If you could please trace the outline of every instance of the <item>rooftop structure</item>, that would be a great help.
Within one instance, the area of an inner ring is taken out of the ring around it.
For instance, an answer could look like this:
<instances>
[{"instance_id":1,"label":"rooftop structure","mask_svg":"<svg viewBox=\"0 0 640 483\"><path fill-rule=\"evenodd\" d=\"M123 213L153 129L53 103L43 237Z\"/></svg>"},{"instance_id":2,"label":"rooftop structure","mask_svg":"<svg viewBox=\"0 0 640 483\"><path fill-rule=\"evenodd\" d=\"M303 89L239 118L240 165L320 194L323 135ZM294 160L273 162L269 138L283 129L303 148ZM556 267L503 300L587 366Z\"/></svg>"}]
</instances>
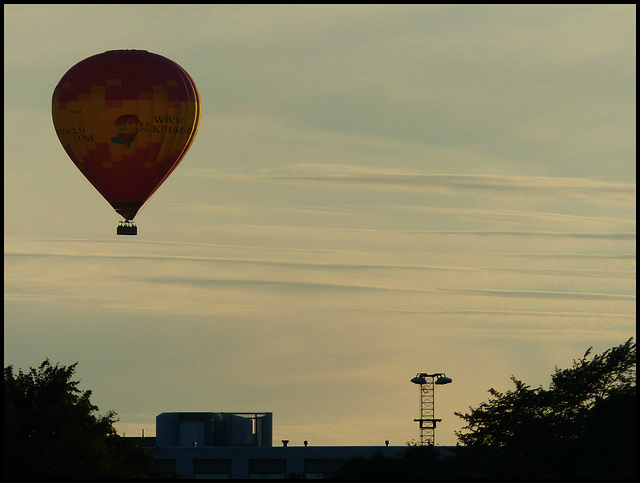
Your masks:
<instances>
[{"instance_id":1,"label":"rooftop structure","mask_svg":"<svg viewBox=\"0 0 640 483\"><path fill-rule=\"evenodd\" d=\"M322 478L339 468L346 459L358 457L368 458L378 453L390 458L396 457L406 450L406 444L399 446L390 446L388 440L374 446L313 446L307 441L296 444L287 440L282 440L282 445L272 446L273 416L271 412L231 413L197 412L166 412L156 416L156 437L132 437L140 446L151 452L160 470L178 474L187 479L217 478L246 479L252 478L269 479L281 479L293 476L312 479ZM455 454L455 447L437 447L438 452L444 457Z\"/></svg>"}]
</instances>

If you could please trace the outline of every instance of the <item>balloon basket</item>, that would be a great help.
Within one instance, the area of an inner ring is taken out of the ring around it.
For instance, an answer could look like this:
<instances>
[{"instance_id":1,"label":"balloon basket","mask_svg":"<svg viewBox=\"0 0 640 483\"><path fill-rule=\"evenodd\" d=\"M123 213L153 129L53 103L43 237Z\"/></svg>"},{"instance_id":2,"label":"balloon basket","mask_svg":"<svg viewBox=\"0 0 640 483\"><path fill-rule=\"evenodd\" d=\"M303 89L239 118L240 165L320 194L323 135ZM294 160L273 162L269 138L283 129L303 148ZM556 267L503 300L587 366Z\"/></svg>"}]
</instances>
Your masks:
<instances>
[{"instance_id":1,"label":"balloon basket","mask_svg":"<svg viewBox=\"0 0 640 483\"><path fill-rule=\"evenodd\" d=\"M117 230L117 235L137 235L137 226L132 221L126 220L128 221L120 221Z\"/></svg>"}]
</instances>

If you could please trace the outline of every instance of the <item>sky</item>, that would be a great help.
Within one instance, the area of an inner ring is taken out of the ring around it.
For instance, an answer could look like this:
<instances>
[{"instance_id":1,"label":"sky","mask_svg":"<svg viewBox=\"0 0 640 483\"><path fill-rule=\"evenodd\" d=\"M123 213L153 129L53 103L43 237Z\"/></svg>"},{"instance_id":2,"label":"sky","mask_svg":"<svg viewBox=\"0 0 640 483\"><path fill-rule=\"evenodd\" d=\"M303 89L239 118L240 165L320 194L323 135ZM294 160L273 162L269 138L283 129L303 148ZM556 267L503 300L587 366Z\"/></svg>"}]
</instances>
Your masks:
<instances>
[{"instance_id":1,"label":"sky","mask_svg":"<svg viewBox=\"0 0 640 483\"><path fill-rule=\"evenodd\" d=\"M102 413L117 411L119 434L155 436L155 415L169 411L274 412L274 439L316 445L401 445L418 440L419 388L409 382L418 372L445 372L454 382L436 389L437 444L452 445L465 422L454 415L489 399L488 389L510 390L512 374L533 387L547 387L555 367L567 368L592 345L595 354L635 337L636 269L636 5L505 6L445 5L4 5L4 364L20 368L37 367L45 358L68 365L78 362L76 376ZM52 127L51 100L54 87L71 66L92 55L114 49L145 49L176 61L195 79L204 106L197 138L179 166L136 216L138 237L115 236L119 216L68 159Z\"/></svg>"}]
</instances>

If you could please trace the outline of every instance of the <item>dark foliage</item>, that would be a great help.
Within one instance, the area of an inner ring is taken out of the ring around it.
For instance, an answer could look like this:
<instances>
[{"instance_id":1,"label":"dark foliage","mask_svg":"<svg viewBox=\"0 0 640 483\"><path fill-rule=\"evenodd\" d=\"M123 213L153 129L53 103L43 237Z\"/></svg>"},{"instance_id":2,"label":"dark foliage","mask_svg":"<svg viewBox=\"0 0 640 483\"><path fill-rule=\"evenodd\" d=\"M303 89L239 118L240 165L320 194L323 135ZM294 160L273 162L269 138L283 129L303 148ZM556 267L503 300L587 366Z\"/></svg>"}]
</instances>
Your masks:
<instances>
[{"instance_id":1,"label":"dark foliage","mask_svg":"<svg viewBox=\"0 0 640 483\"><path fill-rule=\"evenodd\" d=\"M636 416L636 382L635 378L636 344L630 340L590 359L591 348L568 369L561 370L556 367L549 389L531 388L513 376L515 389L502 393L490 388L491 399L465 414L455 413L466 421L465 431L456 433L464 448L460 458L471 477L586 478L635 478Z\"/></svg>"},{"instance_id":2,"label":"dark foliage","mask_svg":"<svg viewBox=\"0 0 640 483\"><path fill-rule=\"evenodd\" d=\"M101 416L93 414L99 409L90 402L91 391L82 391L77 388L78 381L71 381L78 363L65 367L45 360L40 366L25 373L20 369L16 375L11 365L4 369L4 477L10 478L156 478L164 475L153 470L154 460L148 453L130 441L117 435L112 423L117 421L115 412L111 411Z\"/></svg>"},{"instance_id":3,"label":"dark foliage","mask_svg":"<svg viewBox=\"0 0 640 483\"><path fill-rule=\"evenodd\" d=\"M396 458L389 458L379 453L370 458L356 458L348 460L330 478L359 479L474 478L636 478L636 344L630 339L623 344L590 358L591 348L568 369L561 370L556 367L549 389L533 388L512 376L515 389L503 393L490 388L490 400L464 414L455 412L468 424L457 435L460 443L455 456L440 457L436 448L428 446L411 446Z\"/></svg>"}]
</instances>

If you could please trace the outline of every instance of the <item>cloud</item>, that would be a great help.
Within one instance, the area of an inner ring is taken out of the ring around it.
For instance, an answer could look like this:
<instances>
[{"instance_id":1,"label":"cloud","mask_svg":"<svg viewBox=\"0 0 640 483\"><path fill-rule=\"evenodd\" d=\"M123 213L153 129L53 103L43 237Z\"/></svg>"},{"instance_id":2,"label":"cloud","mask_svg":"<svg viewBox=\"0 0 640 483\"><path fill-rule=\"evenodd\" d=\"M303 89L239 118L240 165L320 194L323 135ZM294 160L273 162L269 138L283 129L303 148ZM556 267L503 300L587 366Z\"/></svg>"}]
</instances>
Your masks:
<instances>
[{"instance_id":1,"label":"cloud","mask_svg":"<svg viewBox=\"0 0 640 483\"><path fill-rule=\"evenodd\" d=\"M357 253L350 250L258 246L258 245L232 246L200 243L148 241L137 243L136 248L125 253L119 250L118 241L103 241L53 238L10 237L5 240L5 256L8 260L50 258L103 261L118 260L131 263L138 261L157 261L231 265L255 265L269 268L348 271L359 270L437 271L488 272L606 278L634 279L636 270L624 270L620 268L542 267L522 263L517 266L468 266L460 262L465 259L456 254L459 263L446 264L441 257L442 264L427 264L410 257L405 263L392 263L380 253L374 251L367 256L366 252ZM516 236L562 238L596 238L635 242L635 233L610 234L546 232L461 232L405 230L329 229L333 233L350 233L376 236L381 235L425 235L463 237L468 236L489 237ZM514 257L533 258L556 257L607 259L629 259L634 254L585 254L577 253L559 254L547 253L491 252L487 254L490 258ZM234 228L281 231L288 227L247 226ZM312 228L312 232L320 233L326 230ZM307 230L293 228L292 233ZM296 253L303 258L292 257Z\"/></svg>"},{"instance_id":2,"label":"cloud","mask_svg":"<svg viewBox=\"0 0 640 483\"><path fill-rule=\"evenodd\" d=\"M473 296L475 295L497 297L523 298L558 299L585 300L606 300L610 299L619 300L635 300L635 295L625 294L597 293L572 292L562 291L509 290L505 289L471 289L459 288L457 289L450 289L442 290L443 293L450 293L458 295L468 295Z\"/></svg>"},{"instance_id":3,"label":"cloud","mask_svg":"<svg viewBox=\"0 0 640 483\"><path fill-rule=\"evenodd\" d=\"M271 248L175 243L136 243L124 254L117 243L74 240L45 240L21 239L5 241L5 303L30 302L79 305L122 311L220 316L231 315L285 314L313 311L324 313L353 313L364 308L379 317L389 313L404 317L413 314L431 314L442 318L454 313L466 316L508 313L517 318L528 314L573 313L597 313L626 314L635 301L633 257L595 256L589 268L572 264L575 254L566 257L544 253L544 258L525 255L516 264L504 263L511 257L489 254L430 255L411 252L402 256L363 250L359 243L360 251ZM487 239L490 247L506 235L494 234ZM540 260L555 258L552 266L540 266ZM372 236L379 246L381 233L373 231ZM469 236L456 234L466 245ZM369 231L353 230L353 234L366 235ZM503 308L512 299L517 307ZM440 234L422 234L434 236L451 236Z\"/></svg>"},{"instance_id":4,"label":"cloud","mask_svg":"<svg viewBox=\"0 0 640 483\"><path fill-rule=\"evenodd\" d=\"M635 183L606 181L597 179L475 174L426 173L422 171L403 169L389 169L347 164L319 164L299 163L291 166L289 174L221 174L211 169L196 169L184 174L191 176L202 176L217 179L263 182L268 181L290 183L302 183L323 184L350 187L363 187L373 189L384 188L402 190L429 190L452 195L467 191L491 193L497 195L507 195L564 198L612 203L635 206Z\"/></svg>"},{"instance_id":5,"label":"cloud","mask_svg":"<svg viewBox=\"0 0 640 483\"><path fill-rule=\"evenodd\" d=\"M462 219L485 220L495 226L496 223L507 224L525 224L529 227L542 226L572 227L575 229L579 227L589 228L596 231L608 228L620 238L630 235L634 237L635 219L631 217L621 217L617 218L609 216L605 217L580 215L554 212L526 211L498 209L460 208L455 207L408 205L403 205L395 207L399 210L415 213L434 213ZM530 234L536 233L540 235L541 231L530 230Z\"/></svg>"},{"instance_id":6,"label":"cloud","mask_svg":"<svg viewBox=\"0 0 640 483\"><path fill-rule=\"evenodd\" d=\"M268 178L280 181L345 184L352 186L367 185L373 188L386 187L401 189L434 190L455 193L459 191L489 191L496 194L505 194L533 196L550 196L561 198L593 199L597 197L600 201L630 204L635 203L635 184L627 183L616 183L596 180L576 178L551 178L528 176L483 175L465 174L428 174L417 172L404 172L369 169L358 166L314 165L316 166L299 166L303 169L326 172L315 174L275 176Z\"/></svg>"}]
</instances>

